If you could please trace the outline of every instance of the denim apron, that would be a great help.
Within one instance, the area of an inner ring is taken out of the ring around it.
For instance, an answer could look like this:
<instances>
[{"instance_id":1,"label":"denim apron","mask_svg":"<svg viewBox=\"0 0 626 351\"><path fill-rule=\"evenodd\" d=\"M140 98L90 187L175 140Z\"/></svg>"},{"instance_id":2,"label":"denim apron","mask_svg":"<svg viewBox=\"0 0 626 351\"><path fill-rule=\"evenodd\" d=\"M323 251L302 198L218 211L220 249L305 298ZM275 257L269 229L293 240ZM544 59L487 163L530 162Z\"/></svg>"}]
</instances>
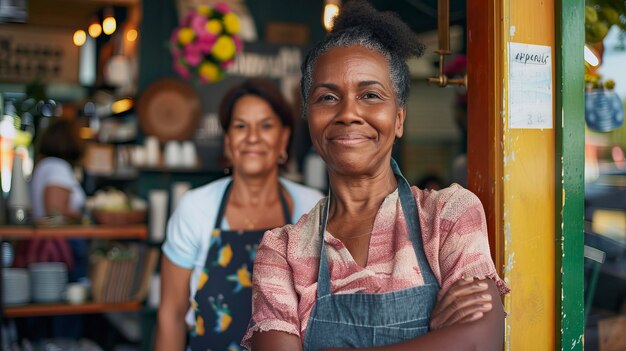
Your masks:
<instances>
[{"instance_id":1,"label":"denim apron","mask_svg":"<svg viewBox=\"0 0 626 351\"><path fill-rule=\"evenodd\" d=\"M416 203L408 183L401 173L393 158L391 164L398 183L399 197L421 274L424 280L424 285L412 288L380 294L357 293L349 294L331 294L330 275L324 240L324 236L330 203L329 195L320 225L321 244L318 276L317 299L309 318L304 345L305 351L315 351L325 348L362 348L389 345L408 340L427 333L429 329L430 314L435 304L437 294L440 288L426 258L423 247L417 207Z\"/></svg>"},{"instance_id":2,"label":"denim apron","mask_svg":"<svg viewBox=\"0 0 626 351\"><path fill-rule=\"evenodd\" d=\"M239 345L248 326L252 312L251 302L252 280L251 276L253 263L257 248L266 230L238 231L219 229L223 220L231 189L232 181L227 187L223 196L212 233L211 244L192 304L195 314L196 326L189 334L189 346L192 351L234 351L241 350ZM287 202L281 190L279 194L285 223L289 225L291 217Z\"/></svg>"}]
</instances>

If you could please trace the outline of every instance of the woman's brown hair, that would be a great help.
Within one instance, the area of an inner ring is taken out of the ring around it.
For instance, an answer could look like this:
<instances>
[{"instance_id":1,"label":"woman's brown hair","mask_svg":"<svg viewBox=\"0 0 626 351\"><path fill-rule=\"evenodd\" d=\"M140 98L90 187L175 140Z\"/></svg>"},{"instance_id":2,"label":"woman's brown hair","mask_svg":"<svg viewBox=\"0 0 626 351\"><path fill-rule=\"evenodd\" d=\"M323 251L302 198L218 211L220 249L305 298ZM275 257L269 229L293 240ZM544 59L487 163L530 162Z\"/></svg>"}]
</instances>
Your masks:
<instances>
[{"instance_id":1,"label":"woman's brown hair","mask_svg":"<svg viewBox=\"0 0 626 351\"><path fill-rule=\"evenodd\" d=\"M82 157L84 149L84 145L80 135L78 126L73 120L66 118L56 118L43 132L40 137L37 146L37 158L41 159L45 157L56 157L67 161L72 164L78 162Z\"/></svg>"}]
</instances>

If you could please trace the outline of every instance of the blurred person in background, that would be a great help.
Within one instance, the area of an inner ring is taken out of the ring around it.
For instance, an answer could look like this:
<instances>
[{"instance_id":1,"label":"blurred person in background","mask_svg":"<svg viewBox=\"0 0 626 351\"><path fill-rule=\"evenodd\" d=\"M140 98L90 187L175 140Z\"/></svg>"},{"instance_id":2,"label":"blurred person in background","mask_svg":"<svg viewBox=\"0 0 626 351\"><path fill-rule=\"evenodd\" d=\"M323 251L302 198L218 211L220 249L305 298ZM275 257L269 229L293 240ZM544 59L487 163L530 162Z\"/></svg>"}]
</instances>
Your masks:
<instances>
[{"instance_id":1,"label":"blurred person in background","mask_svg":"<svg viewBox=\"0 0 626 351\"><path fill-rule=\"evenodd\" d=\"M323 195L317 191L279 177L279 168L287 162L289 146L294 124L292 111L276 86L265 79L250 79L229 89L219 107L220 122L225 133L224 142L225 155L232 165L232 175L190 191L185 195L169 220L161 269L161 302L159 308L155 350L167 351L184 350L187 335L190 350L237 350L251 316L251 280L252 266L257 248L266 230L294 223L314 206Z\"/></svg>"},{"instance_id":2,"label":"blurred person in background","mask_svg":"<svg viewBox=\"0 0 626 351\"><path fill-rule=\"evenodd\" d=\"M74 166L80 165L85 145L80 137L78 125L73 119L62 117L56 117L42 132L36 142L35 157L36 161L30 185L33 208L33 220L40 225L72 223L80 222L86 198L85 193L74 173ZM43 239L31 239L20 243L19 254L16 254L16 266L28 267L29 264L37 262L63 262L67 266L69 282L81 281L86 279L88 267L88 242L84 239L67 239L47 238ZM83 316L54 316L50 325L52 336L78 338L82 336ZM28 321L28 333L39 334L44 337L49 337L47 329L41 319L33 318Z\"/></svg>"},{"instance_id":3,"label":"blurred person in background","mask_svg":"<svg viewBox=\"0 0 626 351\"><path fill-rule=\"evenodd\" d=\"M73 167L80 164L84 150L84 143L80 137L78 125L73 119L59 117L52 121L36 141L35 166L30 184L33 208L33 218L36 223L44 224L51 220L57 223L76 223L80 221L85 203L86 195L79 181L75 175ZM67 264L71 282L87 276L87 248L86 241L82 239L63 240L59 239L34 239L28 245L39 245L42 249L29 251L40 251L43 256L26 258L28 264L34 261L59 261ZM54 247L54 249L44 250L45 247Z\"/></svg>"}]
</instances>

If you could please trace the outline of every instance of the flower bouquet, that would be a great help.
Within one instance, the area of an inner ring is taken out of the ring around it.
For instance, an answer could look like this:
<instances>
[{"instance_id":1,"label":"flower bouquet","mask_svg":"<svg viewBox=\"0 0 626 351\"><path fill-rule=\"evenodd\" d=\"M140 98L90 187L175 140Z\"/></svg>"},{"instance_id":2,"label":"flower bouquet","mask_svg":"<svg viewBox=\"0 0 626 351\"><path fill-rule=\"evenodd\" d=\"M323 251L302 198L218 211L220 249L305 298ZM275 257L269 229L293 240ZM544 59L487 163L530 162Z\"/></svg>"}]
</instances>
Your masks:
<instances>
[{"instance_id":1,"label":"flower bouquet","mask_svg":"<svg viewBox=\"0 0 626 351\"><path fill-rule=\"evenodd\" d=\"M214 7L204 6L199 6L189 11L178 26L173 32L170 39L170 48L173 58L173 65L176 72L183 78L189 80L198 80L203 83L210 83L220 81L224 75L224 70L234 63L236 53L242 51L242 41L239 35L240 25L239 18L225 3L217 3Z\"/></svg>"}]
</instances>

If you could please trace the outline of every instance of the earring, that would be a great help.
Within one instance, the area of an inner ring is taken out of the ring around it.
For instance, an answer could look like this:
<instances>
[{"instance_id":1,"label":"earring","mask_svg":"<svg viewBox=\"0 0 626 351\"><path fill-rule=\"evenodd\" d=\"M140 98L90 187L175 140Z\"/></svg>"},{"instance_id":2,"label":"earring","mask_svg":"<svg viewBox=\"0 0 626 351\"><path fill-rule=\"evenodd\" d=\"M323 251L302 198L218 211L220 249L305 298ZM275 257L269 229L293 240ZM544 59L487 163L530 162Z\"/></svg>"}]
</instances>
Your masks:
<instances>
[{"instance_id":1,"label":"earring","mask_svg":"<svg viewBox=\"0 0 626 351\"><path fill-rule=\"evenodd\" d=\"M282 151L280 155L279 156L278 160L278 164L282 165L285 164L288 158L288 153L286 151Z\"/></svg>"}]
</instances>

